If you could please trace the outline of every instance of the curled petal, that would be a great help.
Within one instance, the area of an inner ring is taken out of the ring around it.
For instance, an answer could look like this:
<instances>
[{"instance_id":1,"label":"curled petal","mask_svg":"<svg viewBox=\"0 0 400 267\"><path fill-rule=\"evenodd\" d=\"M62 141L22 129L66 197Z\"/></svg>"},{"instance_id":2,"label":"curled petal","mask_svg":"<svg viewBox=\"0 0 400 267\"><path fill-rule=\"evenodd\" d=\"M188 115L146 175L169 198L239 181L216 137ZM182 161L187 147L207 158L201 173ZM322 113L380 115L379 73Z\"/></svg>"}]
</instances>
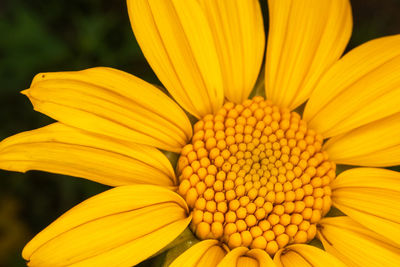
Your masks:
<instances>
[{"instance_id":1,"label":"curled petal","mask_svg":"<svg viewBox=\"0 0 400 267\"><path fill-rule=\"evenodd\" d=\"M327 266L338 267L346 267L339 259L328 253L323 250L310 245L302 244L296 244L283 248L276 253L274 257L274 261L278 267L323 267Z\"/></svg>"},{"instance_id":2,"label":"curled petal","mask_svg":"<svg viewBox=\"0 0 400 267\"><path fill-rule=\"evenodd\" d=\"M218 264L225 255L226 251L219 245L219 241L212 239L208 240L204 240L194 245L183 253L177 258L173 261L170 267L181 267L179 266L196 267L207 266L214 267Z\"/></svg>"},{"instance_id":3,"label":"curled petal","mask_svg":"<svg viewBox=\"0 0 400 267\"><path fill-rule=\"evenodd\" d=\"M274 263L268 254L264 250L258 249L252 249L250 250L246 247L239 247L230 251L223 259L218 265L218 267L228 267L233 266L242 267L246 266L251 267L255 266L266 267L275 266Z\"/></svg>"}]
</instances>

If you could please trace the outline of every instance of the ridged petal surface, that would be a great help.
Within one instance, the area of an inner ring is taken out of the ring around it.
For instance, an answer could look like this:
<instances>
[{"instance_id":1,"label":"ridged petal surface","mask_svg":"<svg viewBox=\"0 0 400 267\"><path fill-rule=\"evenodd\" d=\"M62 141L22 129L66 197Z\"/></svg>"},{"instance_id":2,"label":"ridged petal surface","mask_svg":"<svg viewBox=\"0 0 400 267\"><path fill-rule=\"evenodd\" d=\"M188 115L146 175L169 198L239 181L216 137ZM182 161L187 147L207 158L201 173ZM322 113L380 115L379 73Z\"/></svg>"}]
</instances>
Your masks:
<instances>
[{"instance_id":1,"label":"ridged petal surface","mask_svg":"<svg viewBox=\"0 0 400 267\"><path fill-rule=\"evenodd\" d=\"M334 136L348 132L356 128L400 112L400 34L373 40L353 49L349 52L329 69L323 76L318 84L305 108L304 114L304 118L308 121L310 126L325 137L329 137Z\"/></svg>"},{"instance_id":2,"label":"ridged petal surface","mask_svg":"<svg viewBox=\"0 0 400 267\"><path fill-rule=\"evenodd\" d=\"M363 267L372 267L379 266L396 267L400 265L400 249L398 245L392 243L388 240L379 235L374 232L367 229L354 221L350 217L344 216L337 217L325 218L320 221L320 227L318 233L318 237L322 242L325 250L338 258L348 266Z\"/></svg>"},{"instance_id":3,"label":"ridged petal surface","mask_svg":"<svg viewBox=\"0 0 400 267\"><path fill-rule=\"evenodd\" d=\"M342 54L347 44L351 34L352 24L351 6L348 0L307 0L268 0L270 18L266 60L265 86L267 98L271 99L277 105L293 109L300 105L307 100L324 72L336 62Z\"/></svg>"},{"instance_id":4,"label":"ridged petal surface","mask_svg":"<svg viewBox=\"0 0 400 267\"><path fill-rule=\"evenodd\" d=\"M400 218L399 214L400 200L400 173L384 169L372 168L354 168L341 173L331 184L333 205L350 217L367 228L385 237L395 243L400 247Z\"/></svg>"},{"instance_id":5,"label":"ridged petal surface","mask_svg":"<svg viewBox=\"0 0 400 267\"><path fill-rule=\"evenodd\" d=\"M208 20L214 39L221 68L221 72L224 86L225 97L229 100L236 103L241 103L247 99L254 85L259 73L264 54L265 44L265 35L262 15L259 0L198 0L201 4Z\"/></svg>"},{"instance_id":6,"label":"ridged petal surface","mask_svg":"<svg viewBox=\"0 0 400 267\"><path fill-rule=\"evenodd\" d=\"M363 166L376 167L394 166L400 164L400 112L385 118L375 121L346 133L332 138L327 141L324 146L324 150L328 152L330 159L336 163L342 164Z\"/></svg>"},{"instance_id":7,"label":"ridged petal surface","mask_svg":"<svg viewBox=\"0 0 400 267\"><path fill-rule=\"evenodd\" d=\"M35 109L65 124L91 132L127 141L154 146L169 151L179 152L191 137L192 129L189 121L182 109L174 102L157 88L150 84L132 75L115 69L99 67L81 71L67 72L43 73L36 75L29 89L24 91L31 101Z\"/></svg>"},{"instance_id":8,"label":"ridged petal surface","mask_svg":"<svg viewBox=\"0 0 400 267\"><path fill-rule=\"evenodd\" d=\"M305 244L295 244L283 248L276 253L274 257L274 261L277 267L323 267L327 266L334 267L345 267L346 265L338 259L323 250L313 246Z\"/></svg>"},{"instance_id":9,"label":"ridged petal surface","mask_svg":"<svg viewBox=\"0 0 400 267\"><path fill-rule=\"evenodd\" d=\"M173 0L169 1L161 0L127 0L130 21L136 38L147 60L162 83L178 103L189 112L199 118L207 114L216 112L222 106L224 97L221 69L213 37L208 20L198 0Z\"/></svg>"},{"instance_id":10,"label":"ridged petal surface","mask_svg":"<svg viewBox=\"0 0 400 267\"><path fill-rule=\"evenodd\" d=\"M116 186L140 183L154 184L162 186L172 186L176 184L176 178L171 164L165 155L155 148L115 139L106 136L98 135L58 123L55 123L42 128L17 134L0 142L0 168L7 170L23 172L30 170L38 170L84 178L112 186Z\"/></svg>"},{"instance_id":11,"label":"ridged petal surface","mask_svg":"<svg viewBox=\"0 0 400 267\"><path fill-rule=\"evenodd\" d=\"M132 266L151 256L177 237L189 224L191 217L187 217L188 211L186 203L179 195L165 188L149 185L133 185L114 188L93 197L76 206L62 216L37 235L27 244L22 253L24 258L29 261L27 265L44 267L49 266Z\"/></svg>"},{"instance_id":12,"label":"ridged petal surface","mask_svg":"<svg viewBox=\"0 0 400 267\"><path fill-rule=\"evenodd\" d=\"M204 240L194 245L187 250L174 260L170 266L171 267L179 267L183 266L188 267L215 267L221 260L225 256L226 252L219 244L218 240L211 239L209 240Z\"/></svg>"}]
</instances>

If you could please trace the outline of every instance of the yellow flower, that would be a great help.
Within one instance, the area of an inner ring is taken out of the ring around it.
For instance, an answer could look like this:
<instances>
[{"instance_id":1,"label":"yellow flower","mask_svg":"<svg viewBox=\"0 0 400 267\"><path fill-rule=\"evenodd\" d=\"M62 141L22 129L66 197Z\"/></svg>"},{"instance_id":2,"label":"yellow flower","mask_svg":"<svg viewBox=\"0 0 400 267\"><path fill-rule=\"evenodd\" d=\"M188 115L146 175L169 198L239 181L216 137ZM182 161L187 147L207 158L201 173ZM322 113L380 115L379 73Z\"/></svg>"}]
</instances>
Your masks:
<instances>
[{"instance_id":1,"label":"yellow flower","mask_svg":"<svg viewBox=\"0 0 400 267\"><path fill-rule=\"evenodd\" d=\"M15 135L0 142L0 168L15 171L41 170L84 178L116 187L82 202L59 218L30 241L22 252L29 266L132 266L155 254L179 236L188 225L201 241L177 257L171 266L344 266L400 266L400 173L377 167L400 165L400 35L370 41L352 50L340 58L350 37L352 26L351 6L347 0L322 1L268 0L270 19L265 66L265 89L267 101L261 95L247 100L255 84L264 55L265 41L262 15L258 0L127 0L133 30L145 56L160 80L176 102L152 85L121 71L107 68L95 68L82 71L38 74L24 94L28 96L35 109L59 121L43 128ZM158 149L180 153L176 172L165 155ZM325 217L332 205L347 216ZM359 166L342 172L336 177L336 164ZM315 237L321 241L325 250L306 244ZM193 127L183 109L199 119ZM308 99L302 116L293 111Z\"/></svg>"}]
</instances>

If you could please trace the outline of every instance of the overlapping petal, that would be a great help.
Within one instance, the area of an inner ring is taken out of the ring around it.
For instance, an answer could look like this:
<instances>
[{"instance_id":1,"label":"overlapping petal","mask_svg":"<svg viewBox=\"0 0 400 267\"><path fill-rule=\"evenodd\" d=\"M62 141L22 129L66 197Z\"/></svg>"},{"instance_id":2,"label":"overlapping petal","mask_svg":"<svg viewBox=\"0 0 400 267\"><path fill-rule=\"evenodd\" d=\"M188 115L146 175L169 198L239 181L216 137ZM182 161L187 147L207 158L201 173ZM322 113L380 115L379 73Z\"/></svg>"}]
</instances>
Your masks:
<instances>
[{"instance_id":1,"label":"overlapping petal","mask_svg":"<svg viewBox=\"0 0 400 267\"><path fill-rule=\"evenodd\" d=\"M194 245L183 253L176 259L172 263L169 267L179 267L183 266L188 267L212 267L217 265L225 255L226 251L219 245L219 241L214 239L208 239L210 240L205 240L198 243Z\"/></svg>"},{"instance_id":2,"label":"overlapping petal","mask_svg":"<svg viewBox=\"0 0 400 267\"><path fill-rule=\"evenodd\" d=\"M266 94L275 104L293 109L302 104L310 95L321 76L342 54L350 37L352 28L352 18L349 0L322 1L318 0L307 1L289 0L268 0L270 19L266 60L266 73L265 78Z\"/></svg>"},{"instance_id":3,"label":"overlapping petal","mask_svg":"<svg viewBox=\"0 0 400 267\"><path fill-rule=\"evenodd\" d=\"M274 257L274 261L278 267L323 267L327 266L336 267L345 267L346 265L338 259L326 252L320 249L310 245L304 244L294 244L286 247L280 250L276 253Z\"/></svg>"},{"instance_id":4,"label":"overlapping petal","mask_svg":"<svg viewBox=\"0 0 400 267\"><path fill-rule=\"evenodd\" d=\"M165 188L149 185L133 185L114 188L91 198L74 207L33 238L26 246L23 251L23 256L28 262L28 266L64 266L68 265L75 266L132 266L151 256L177 237L188 225L191 218L187 216L188 210L186 203L179 195Z\"/></svg>"},{"instance_id":5,"label":"overlapping petal","mask_svg":"<svg viewBox=\"0 0 400 267\"><path fill-rule=\"evenodd\" d=\"M265 36L262 15L259 0L221 0L217 1L213 0L198 0L201 4L208 20L214 38L221 67L221 71L224 87L225 97L231 101L237 103L242 103L249 95L254 85L258 75L263 58L265 46Z\"/></svg>"},{"instance_id":6,"label":"overlapping petal","mask_svg":"<svg viewBox=\"0 0 400 267\"><path fill-rule=\"evenodd\" d=\"M334 180L331 186L333 204L343 212L350 217L367 228L385 237L400 246L400 219L399 215L400 197L400 173L388 170L375 168L355 168L343 172Z\"/></svg>"},{"instance_id":7,"label":"overlapping petal","mask_svg":"<svg viewBox=\"0 0 400 267\"><path fill-rule=\"evenodd\" d=\"M65 124L92 132L127 141L150 145L163 149L178 152L191 137L192 133L190 122L181 108L157 88L134 76L114 69L100 67L74 72L41 73L35 77L29 89L24 91L33 104L35 109Z\"/></svg>"},{"instance_id":8,"label":"overlapping petal","mask_svg":"<svg viewBox=\"0 0 400 267\"><path fill-rule=\"evenodd\" d=\"M324 146L324 150L328 152L330 159L337 163L351 165L379 167L400 165L400 112L393 115L368 124L341 135L329 139Z\"/></svg>"},{"instance_id":9,"label":"overlapping petal","mask_svg":"<svg viewBox=\"0 0 400 267\"><path fill-rule=\"evenodd\" d=\"M176 1L152 0L128 0L128 9L132 27L137 40L145 56L155 73L166 88L182 107L195 116L200 118L207 114L216 112L223 105L223 84L219 60L212 33L206 16L197 0Z\"/></svg>"},{"instance_id":10,"label":"overlapping petal","mask_svg":"<svg viewBox=\"0 0 400 267\"><path fill-rule=\"evenodd\" d=\"M318 233L318 238L321 240L326 251L332 254L349 266L357 266L361 267L370 266L380 266L395 267L400 265L400 248L389 240L376 233L365 228L348 217L346 216L325 218L320 221L320 225Z\"/></svg>"},{"instance_id":11,"label":"overlapping petal","mask_svg":"<svg viewBox=\"0 0 400 267\"><path fill-rule=\"evenodd\" d=\"M176 184L176 178L172 167L165 155L155 148L115 139L90 133L58 123L55 123L42 128L18 134L3 140L0 144L0 168L7 170L25 172L29 170L39 170L85 178L108 185L115 186L140 183L154 184L164 186L172 186Z\"/></svg>"},{"instance_id":12,"label":"overlapping petal","mask_svg":"<svg viewBox=\"0 0 400 267\"><path fill-rule=\"evenodd\" d=\"M361 126L400 112L400 35L396 35L377 39L368 42L354 49L348 53L341 59L322 77L305 108L304 117L309 123L310 127L316 130L325 137L335 136L344 133Z\"/></svg>"},{"instance_id":13,"label":"overlapping petal","mask_svg":"<svg viewBox=\"0 0 400 267\"><path fill-rule=\"evenodd\" d=\"M185 199L165 188L152 185L119 186L134 183L146 183L168 186L177 184L174 172L164 154L149 145L177 153L191 139L192 133L190 122L179 106L154 87L135 77L120 71L106 68L96 68L78 72L48 73L37 75L29 89L25 91L36 109L61 122L36 130L15 135L0 143L0 167L7 170L24 171L36 169L86 178L117 187L85 201L67 212L35 237L24 249L23 256L30 266L87 266L134 265L156 253L179 235L187 226L191 219ZM345 48L351 33L351 8L348 0L324 1L269 0L270 29L266 63L266 95L281 107L296 108L312 95L304 114L312 127L329 139L324 148L336 163L381 166L400 164L400 77L396 71L400 62L400 36L382 38L355 49L335 64ZM217 111L222 105L225 96L231 101L239 103L246 99L254 85L261 65L265 42L261 10L257 0L184 0L127 0L133 30L146 58L163 84L181 106L198 118ZM400 266L400 221L397 214L400 197L399 173L375 169L354 169L341 174L332 185L334 204L364 227L348 217L325 218L321 222L318 235L328 253L315 247L301 244L291 245L278 251L273 260L264 250L239 247L226 253L217 240L205 240L193 246L176 259L171 266L309 266L345 266L343 262L356 266Z\"/></svg>"},{"instance_id":14,"label":"overlapping petal","mask_svg":"<svg viewBox=\"0 0 400 267\"><path fill-rule=\"evenodd\" d=\"M250 250L246 247L239 247L230 251L222 260L218 265L218 267L229 267L233 266L242 267L268 267L275 266L274 263L268 254L264 250L258 249L252 249Z\"/></svg>"}]
</instances>

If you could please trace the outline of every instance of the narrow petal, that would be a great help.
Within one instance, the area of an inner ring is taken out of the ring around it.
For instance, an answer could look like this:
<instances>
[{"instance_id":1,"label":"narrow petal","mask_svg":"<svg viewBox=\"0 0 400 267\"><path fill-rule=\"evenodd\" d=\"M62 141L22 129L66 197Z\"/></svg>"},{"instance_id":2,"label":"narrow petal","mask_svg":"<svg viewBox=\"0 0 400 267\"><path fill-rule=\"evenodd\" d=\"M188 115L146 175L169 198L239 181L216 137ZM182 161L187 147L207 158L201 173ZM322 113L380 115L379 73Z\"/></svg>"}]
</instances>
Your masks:
<instances>
[{"instance_id":1,"label":"narrow petal","mask_svg":"<svg viewBox=\"0 0 400 267\"><path fill-rule=\"evenodd\" d=\"M172 186L176 184L176 179L172 166L163 153L152 147L117 140L103 136L92 134L59 123L55 123L42 128L18 134L3 140L0 144L0 169L23 172L30 170L38 170L84 178L108 185L115 186L140 183L154 184L164 186Z\"/></svg>"},{"instance_id":2,"label":"narrow petal","mask_svg":"<svg viewBox=\"0 0 400 267\"><path fill-rule=\"evenodd\" d=\"M33 238L26 246L23 251L23 257L29 261L29 266L64 266L68 265L79 266L132 266L151 256L177 237L189 224L191 217L187 217L188 211L185 201L179 195L165 188L149 185L133 185L114 188L91 198L74 207Z\"/></svg>"},{"instance_id":3,"label":"narrow petal","mask_svg":"<svg viewBox=\"0 0 400 267\"><path fill-rule=\"evenodd\" d=\"M259 249L251 249L251 250L247 252L247 257L256 260L258 264L257 266L262 267L275 267L275 265L273 261L269 255L263 250ZM239 267L241 266L239 263Z\"/></svg>"},{"instance_id":4,"label":"narrow petal","mask_svg":"<svg viewBox=\"0 0 400 267\"><path fill-rule=\"evenodd\" d=\"M274 257L274 261L278 267L323 267L327 266L336 267L345 267L344 263L339 260L332 255L316 247L310 245L304 244L295 244L283 248L276 253Z\"/></svg>"},{"instance_id":5,"label":"narrow petal","mask_svg":"<svg viewBox=\"0 0 400 267\"><path fill-rule=\"evenodd\" d=\"M35 109L65 124L96 133L124 140L153 146L178 153L191 137L192 132L190 123L184 112L176 104L157 88L127 73L113 69L100 67L74 72L44 73L36 75L29 89L22 92L29 97Z\"/></svg>"},{"instance_id":6,"label":"narrow petal","mask_svg":"<svg viewBox=\"0 0 400 267\"><path fill-rule=\"evenodd\" d=\"M218 267L229 267L233 266L244 267L266 267L275 266L274 263L268 254L264 250L256 249L252 249L250 250L246 247L239 247L230 251L223 259L218 265Z\"/></svg>"},{"instance_id":7,"label":"narrow petal","mask_svg":"<svg viewBox=\"0 0 400 267\"><path fill-rule=\"evenodd\" d=\"M333 182L331 186L333 204L343 212L350 217L367 228L387 238L400 246L400 218L399 214L400 198L400 173L384 169L370 168L356 168L342 172Z\"/></svg>"},{"instance_id":8,"label":"narrow petal","mask_svg":"<svg viewBox=\"0 0 400 267\"><path fill-rule=\"evenodd\" d=\"M245 255L249 250L247 247L239 247L230 251L223 259L219 264L218 267L222 267L237 266L237 262L240 257Z\"/></svg>"},{"instance_id":9,"label":"narrow petal","mask_svg":"<svg viewBox=\"0 0 400 267\"><path fill-rule=\"evenodd\" d=\"M376 266L395 267L400 266L400 248L374 232L367 229L346 216L342 216L336 217L325 218L320 221L320 225L318 233L318 237L322 242L325 250L338 258L349 266L363 267L368 266Z\"/></svg>"},{"instance_id":10,"label":"narrow petal","mask_svg":"<svg viewBox=\"0 0 400 267\"><path fill-rule=\"evenodd\" d=\"M368 124L341 135L332 138L325 143L324 148L328 153L330 157L335 163L351 165L379 167L400 165L400 112L388 117Z\"/></svg>"},{"instance_id":11,"label":"narrow petal","mask_svg":"<svg viewBox=\"0 0 400 267\"><path fill-rule=\"evenodd\" d=\"M304 1L298 0L268 0L269 7L270 21L266 60L266 72L265 81L267 98L271 99L275 104L293 109L302 104L310 95L321 76L342 54L347 44L351 34L352 26L351 6L348 0L323 1L319 0Z\"/></svg>"},{"instance_id":12,"label":"narrow petal","mask_svg":"<svg viewBox=\"0 0 400 267\"><path fill-rule=\"evenodd\" d=\"M220 1L210 0L198 0L202 5L208 19L215 42L221 66L222 75L224 86L225 97L231 101L237 103L242 103L249 95L254 86L259 73L264 54L265 44L265 36L262 15L260 5L258 0L224 0Z\"/></svg>"},{"instance_id":13,"label":"narrow petal","mask_svg":"<svg viewBox=\"0 0 400 267\"><path fill-rule=\"evenodd\" d=\"M207 267L211 267L216 266L222 259L225 256L226 252L219 244L218 240L211 239L209 240L205 240L198 243L194 245L183 253L177 258L173 261L170 267L179 267L183 266L188 267L200 267L202 266Z\"/></svg>"},{"instance_id":14,"label":"narrow petal","mask_svg":"<svg viewBox=\"0 0 400 267\"><path fill-rule=\"evenodd\" d=\"M219 61L211 30L206 16L197 0L176 1L152 0L127 0L129 15L135 36L147 60L160 80L180 105L192 114L199 118L209 113L213 113L221 107L223 102L223 86Z\"/></svg>"},{"instance_id":15,"label":"narrow petal","mask_svg":"<svg viewBox=\"0 0 400 267\"><path fill-rule=\"evenodd\" d=\"M381 38L370 41L354 49L348 53L328 70L321 79L306 106L304 113L304 118L308 121L311 127L319 132L325 137L335 136L349 131L358 127L394 114L400 112L400 35Z\"/></svg>"}]
</instances>

